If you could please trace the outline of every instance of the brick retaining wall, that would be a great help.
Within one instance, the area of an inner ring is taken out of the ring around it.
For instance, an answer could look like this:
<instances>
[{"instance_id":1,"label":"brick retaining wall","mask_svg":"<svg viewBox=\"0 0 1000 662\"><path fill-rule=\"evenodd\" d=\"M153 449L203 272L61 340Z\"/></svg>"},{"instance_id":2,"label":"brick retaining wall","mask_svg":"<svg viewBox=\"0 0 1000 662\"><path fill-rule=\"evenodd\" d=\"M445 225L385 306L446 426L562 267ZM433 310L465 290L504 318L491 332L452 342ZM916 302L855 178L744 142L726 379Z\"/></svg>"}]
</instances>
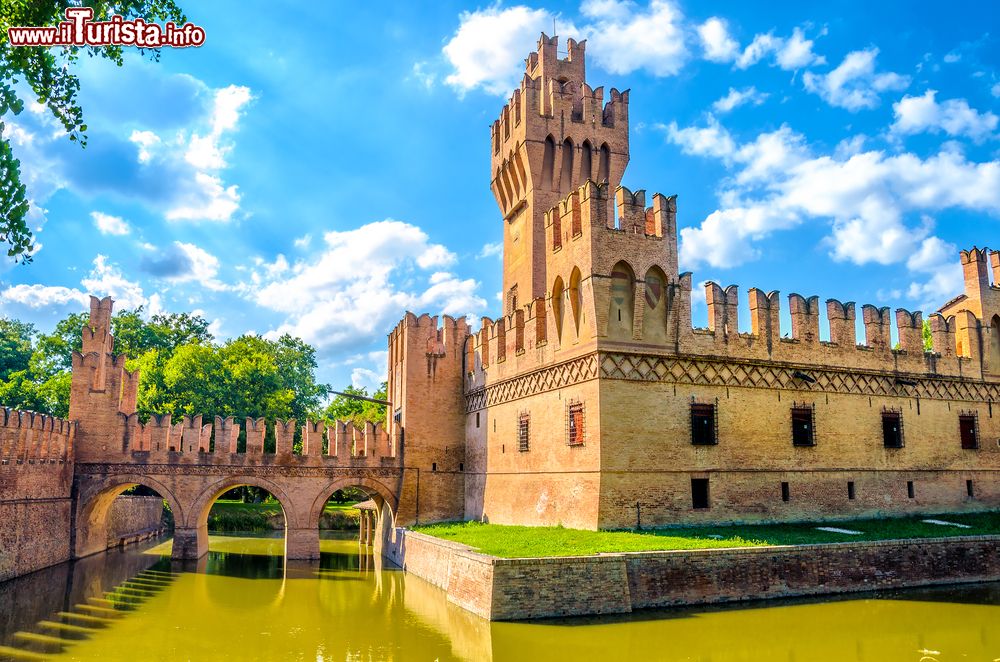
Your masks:
<instances>
[{"instance_id":1,"label":"brick retaining wall","mask_svg":"<svg viewBox=\"0 0 1000 662\"><path fill-rule=\"evenodd\" d=\"M448 600L490 620L512 620L575 615L631 612L635 609L849 592L941 584L1000 580L1000 535L811 545L607 554L579 557L504 559L474 552L467 546L398 528L393 542L387 544L385 556L404 569L448 591Z\"/></svg>"}]
</instances>

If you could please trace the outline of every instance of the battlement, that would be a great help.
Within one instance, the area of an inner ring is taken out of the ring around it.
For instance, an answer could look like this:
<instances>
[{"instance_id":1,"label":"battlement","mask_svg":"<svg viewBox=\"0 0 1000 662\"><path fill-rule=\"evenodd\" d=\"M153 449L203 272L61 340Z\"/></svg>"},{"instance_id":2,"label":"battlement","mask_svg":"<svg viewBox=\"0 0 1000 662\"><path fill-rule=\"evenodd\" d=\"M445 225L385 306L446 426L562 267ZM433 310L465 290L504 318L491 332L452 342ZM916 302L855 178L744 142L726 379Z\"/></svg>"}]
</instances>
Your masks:
<instances>
[{"instance_id":1,"label":"battlement","mask_svg":"<svg viewBox=\"0 0 1000 662\"><path fill-rule=\"evenodd\" d=\"M0 465L60 463L72 462L76 425L70 421L34 412L5 408L0 408Z\"/></svg>"},{"instance_id":2,"label":"battlement","mask_svg":"<svg viewBox=\"0 0 1000 662\"><path fill-rule=\"evenodd\" d=\"M294 419L278 420L270 424L264 418L246 418L242 427L233 417L214 417L213 423L203 423L203 416L183 417L175 424L170 415L154 416L143 424L136 414L121 414L119 427L121 442L110 455L143 454L150 461L191 464L212 464L232 462L274 464L286 463L358 466L383 466L396 461L398 444L390 438L383 425L368 422L360 426L347 421L308 420L300 428ZM297 433L301 435L302 448L300 453L294 452L293 445ZM268 450L266 442L269 434L274 441L273 450Z\"/></svg>"}]
</instances>

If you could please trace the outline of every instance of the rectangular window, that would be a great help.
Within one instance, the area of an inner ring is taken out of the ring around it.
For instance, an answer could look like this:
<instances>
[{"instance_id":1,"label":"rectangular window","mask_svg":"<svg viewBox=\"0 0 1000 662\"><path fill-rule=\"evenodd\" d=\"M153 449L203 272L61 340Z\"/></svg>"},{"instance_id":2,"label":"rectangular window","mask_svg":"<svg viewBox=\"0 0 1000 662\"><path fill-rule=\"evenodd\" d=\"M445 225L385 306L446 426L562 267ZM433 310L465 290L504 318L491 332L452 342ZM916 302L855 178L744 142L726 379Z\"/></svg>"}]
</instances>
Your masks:
<instances>
[{"instance_id":1,"label":"rectangular window","mask_svg":"<svg viewBox=\"0 0 1000 662\"><path fill-rule=\"evenodd\" d=\"M691 478L692 504L694 509L705 509L709 508L709 480L704 478Z\"/></svg>"},{"instance_id":2,"label":"rectangular window","mask_svg":"<svg viewBox=\"0 0 1000 662\"><path fill-rule=\"evenodd\" d=\"M848 489L848 500L854 500L856 495L855 490L855 485L854 481L848 481L847 487Z\"/></svg>"},{"instance_id":3,"label":"rectangular window","mask_svg":"<svg viewBox=\"0 0 1000 662\"><path fill-rule=\"evenodd\" d=\"M699 445L713 445L717 443L716 428L716 406L712 404L691 403L691 438L692 444Z\"/></svg>"},{"instance_id":4,"label":"rectangular window","mask_svg":"<svg viewBox=\"0 0 1000 662\"><path fill-rule=\"evenodd\" d=\"M793 446L813 446L815 443L814 428L814 415L813 408L809 406L797 406L792 408L791 413L792 433Z\"/></svg>"},{"instance_id":5,"label":"rectangular window","mask_svg":"<svg viewBox=\"0 0 1000 662\"><path fill-rule=\"evenodd\" d=\"M978 449L978 439L977 420L975 414L963 414L959 416L961 444L962 449Z\"/></svg>"},{"instance_id":6,"label":"rectangular window","mask_svg":"<svg viewBox=\"0 0 1000 662\"><path fill-rule=\"evenodd\" d=\"M903 438L901 414L898 412L882 411L882 429L884 448L903 448Z\"/></svg>"},{"instance_id":7,"label":"rectangular window","mask_svg":"<svg viewBox=\"0 0 1000 662\"><path fill-rule=\"evenodd\" d=\"M915 490L913 481L907 481L907 492L908 498L912 499L915 498Z\"/></svg>"},{"instance_id":8,"label":"rectangular window","mask_svg":"<svg viewBox=\"0 0 1000 662\"><path fill-rule=\"evenodd\" d=\"M781 482L781 494L783 502L788 502L790 499L790 487L788 482Z\"/></svg>"},{"instance_id":9,"label":"rectangular window","mask_svg":"<svg viewBox=\"0 0 1000 662\"><path fill-rule=\"evenodd\" d=\"M476 428L479 428L480 426L480 412L477 412L476 415Z\"/></svg>"},{"instance_id":10,"label":"rectangular window","mask_svg":"<svg viewBox=\"0 0 1000 662\"><path fill-rule=\"evenodd\" d=\"M529 449L530 420L529 414L521 414L519 418L518 429L518 447L520 452L527 452Z\"/></svg>"},{"instance_id":11,"label":"rectangular window","mask_svg":"<svg viewBox=\"0 0 1000 662\"><path fill-rule=\"evenodd\" d=\"M582 403L571 403L568 408L568 445L582 445L584 442L584 409Z\"/></svg>"},{"instance_id":12,"label":"rectangular window","mask_svg":"<svg viewBox=\"0 0 1000 662\"><path fill-rule=\"evenodd\" d=\"M970 479L966 481L966 486L967 496L970 498L974 498L974 488L973 481Z\"/></svg>"}]
</instances>

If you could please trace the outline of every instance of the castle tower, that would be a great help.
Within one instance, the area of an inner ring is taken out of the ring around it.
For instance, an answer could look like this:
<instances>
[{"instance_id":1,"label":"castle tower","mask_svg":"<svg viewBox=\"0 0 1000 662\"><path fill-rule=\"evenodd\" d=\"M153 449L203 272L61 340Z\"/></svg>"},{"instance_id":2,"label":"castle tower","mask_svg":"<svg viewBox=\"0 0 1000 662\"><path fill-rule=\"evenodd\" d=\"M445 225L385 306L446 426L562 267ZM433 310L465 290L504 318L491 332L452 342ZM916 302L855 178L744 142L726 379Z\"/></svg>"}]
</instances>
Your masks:
<instances>
[{"instance_id":1,"label":"castle tower","mask_svg":"<svg viewBox=\"0 0 1000 662\"><path fill-rule=\"evenodd\" d=\"M118 433L123 421L121 414L127 415L135 413L139 373L125 370L125 355L113 355L114 340L110 330L113 302L109 296L101 300L91 296L89 323L82 329L83 339L82 350L72 354L72 378L68 419L78 422L75 450L77 462L96 461L123 450L120 446L122 435Z\"/></svg>"},{"instance_id":2,"label":"castle tower","mask_svg":"<svg viewBox=\"0 0 1000 662\"><path fill-rule=\"evenodd\" d=\"M524 78L491 127L491 186L504 221L504 315L545 295L547 291L544 214L565 196L588 180L608 183L612 192L619 185L629 159L628 124L628 93L612 89L608 103L603 105L604 87L593 89L585 82L585 43L568 38L566 58L558 54L558 37L549 37L542 33L536 50L527 57Z\"/></svg>"}]
</instances>

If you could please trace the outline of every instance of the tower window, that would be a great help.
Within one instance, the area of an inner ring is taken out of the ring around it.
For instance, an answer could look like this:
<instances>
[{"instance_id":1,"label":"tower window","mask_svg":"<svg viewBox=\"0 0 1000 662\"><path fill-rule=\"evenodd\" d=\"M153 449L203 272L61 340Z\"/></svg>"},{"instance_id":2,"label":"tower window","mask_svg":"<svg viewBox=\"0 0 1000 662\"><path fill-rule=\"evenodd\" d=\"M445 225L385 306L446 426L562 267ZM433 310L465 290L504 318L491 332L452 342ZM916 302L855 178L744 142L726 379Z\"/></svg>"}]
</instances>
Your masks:
<instances>
[{"instance_id":1,"label":"tower window","mask_svg":"<svg viewBox=\"0 0 1000 662\"><path fill-rule=\"evenodd\" d=\"M964 413L959 416L959 421L961 444L961 448L966 449L978 449L978 431L977 418L974 413Z\"/></svg>"},{"instance_id":2,"label":"tower window","mask_svg":"<svg viewBox=\"0 0 1000 662\"><path fill-rule=\"evenodd\" d=\"M907 495L909 499L915 498L915 492L914 481L910 480L912 481L907 481Z\"/></svg>"},{"instance_id":3,"label":"tower window","mask_svg":"<svg viewBox=\"0 0 1000 662\"><path fill-rule=\"evenodd\" d=\"M903 448L903 433L901 413L894 411L888 411L886 410L882 412L882 431L884 448Z\"/></svg>"},{"instance_id":4,"label":"tower window","mask_svg":"<svg viewBox=\"0 0 1000 662\"><path fill-rule=\"evenodd\" d=\"M854 481L848 481L847 485L848 497L849 500L853 500L856 498L855 485Z\"/></svg>"},{"instance_id":5,"label":"tower window","mask_svg":"<svg viewBox=\"0 0 1000 662\"><path fill-rule=\"evenodd\" d=\"M966 482L966 490L968 498L974 498L974 487L973 480L969 479Z\"/></svg>"},{"instance_id":6,"label":"tower window","mask_svg":"<svg viewBox=\"0 0 1000 662\"><path fill-rule=\"evenodd\" d=\"M528 413L522 413L519 418L518 429L518 445L519 451L524 452L529 451L530 417Z\"/></svg>"},{"instance_id":7,"label":"tower window","mask_svg":"<svg viewBox=\"0 0 1000 662\"><path fill-rule=\"evenodd\" d=\"M714 404L692 403L690 412L691 420L691 443L697 445L713 445L717 443L716 426L716 408Z\"/></svg>"},{"instance_id":8,"label":"tower window","mask_svg":"<svg viewBox=\"0 0 1000 662\"><path fill-rule=\"evenodd\" d=\"M709 508L709 479L705 478L691 478L692 506L695 509L705 509Z\"/></svg>"},{"instance_id":9,"label":"tower window","mask_svg":"<svg viewBox=\"0 0 1000 662\"><path fill-rule=\"evenodd\" d=\"M790 486L788 482L781 482L781 496L783 502L788 502L790 499Z\"/></svg>"},{"instance_id":10,"label":"tower window","mask_svg":"<svg viewBox=\"0 0 1000 662\"><path fill-rule=\"evenodd\" d=\"M794 446L815 446L814 413L813 407L808 405L795 405L791 410L792 440Z\"/></svg>"},{"instance_id":11,"label":"tower window","mask_svg":"<svg viewBox=\"0 0 1000 662\"><path fill-rule=\"evenodd\" d=\"M476 412L476 428L479 428L480 426L480 412Z\"/></svg>"},{"instance_id":12,"label":"tower window","mask_svg":"<svg viewBox=\"0 0 1000 662\"><path fill-rule=\"evenodd\" d=\"M508 314L514 313L518 307L518 295L517 286L515 283L509 290L507 296L507 310Z\"/></svg>"},{"instance_id":13,"label":"tower window","mask_svg":"<svg viewBox=\"0 0 1000 662\"><path fill-rule=\"evenodd\" d=\"M584 408L582 403L578 402L569 403L568 409L567 424L568 432L567 439L569 445L583 445L585 439L584 428Z\"/></svg>"}]
</instances>

